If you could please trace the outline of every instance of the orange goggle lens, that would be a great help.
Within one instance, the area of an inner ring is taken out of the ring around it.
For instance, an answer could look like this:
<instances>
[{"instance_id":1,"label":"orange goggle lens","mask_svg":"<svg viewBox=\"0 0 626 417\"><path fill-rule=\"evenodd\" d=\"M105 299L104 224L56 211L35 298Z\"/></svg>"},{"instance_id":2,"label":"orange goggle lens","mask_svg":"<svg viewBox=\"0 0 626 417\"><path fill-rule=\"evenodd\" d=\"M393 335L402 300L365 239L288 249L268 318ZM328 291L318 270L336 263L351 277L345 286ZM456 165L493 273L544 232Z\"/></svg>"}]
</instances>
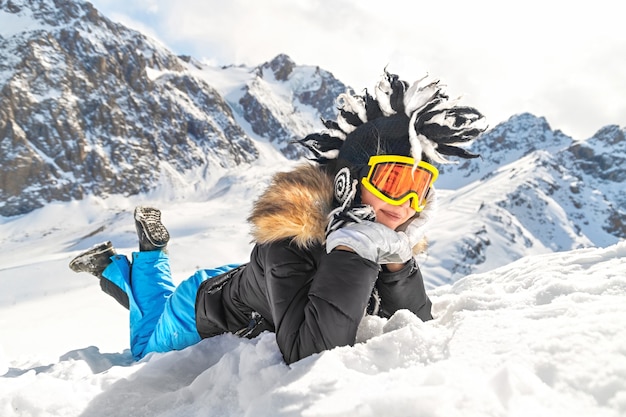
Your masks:
<instances>
[{"instance_id":1,"label":"orange goggle lens","mask_svg":"<svg viewBox=\"0 0 626 417\"><path fill-rule=\"evenodd\" d=\"M409 157L390 155L372 156L368 163L370 167L368 175L361 180L366 189L382 200L394 205L401 205L410 199L412 208L417 211L424 209L426 196L430 188L437 178L438 170L433 166L421 160L416 166L414 159Z\"/></svg>"}]
</instances>

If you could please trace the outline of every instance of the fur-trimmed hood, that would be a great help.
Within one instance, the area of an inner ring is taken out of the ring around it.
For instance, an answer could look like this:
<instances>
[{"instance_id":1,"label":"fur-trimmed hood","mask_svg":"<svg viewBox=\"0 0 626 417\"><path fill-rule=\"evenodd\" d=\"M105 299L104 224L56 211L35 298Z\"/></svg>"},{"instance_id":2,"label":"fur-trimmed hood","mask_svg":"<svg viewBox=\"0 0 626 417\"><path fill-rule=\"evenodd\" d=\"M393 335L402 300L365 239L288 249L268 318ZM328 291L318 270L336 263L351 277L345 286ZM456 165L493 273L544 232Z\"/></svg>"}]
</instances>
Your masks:
<instances>
[{"instance_id":1,"label":"fur-trimmed hood","mask_svg":"<svg viewBox=\"0 0 626 417\"><path fill-rule=\"evenodd\" d=\"M334 179L322 168L316 164L304 164L291 171L278 173L274 175L270 184L255 203L248 219L252 226L251 233L255 242L261 244L291 238L299 246L305 248L313 244L325 242L325 235L329 215L333 208L333 193ZM429 200L429 207L418 216L423 219L420 223L424 224L429 221L435 210L435 201ZM414 254L424 252L428 246L424 237L413 249Z\"/></svg>"},{"instance_id":2,"label":"fur-trimmed hood","mask_svg":"<svg viewBox=\"0 0 626 417\"><path fill-rule=\"evenodd\" d=\"M287 238L293 238L295 243L301 247L308 247L313 244L325 242L325 232L328 221L328 216L333 207L333 178L316 164L308 163L287 172L281 172L274 175L270 184L255 203L248 219L252 226L251 232L255 242L262 244Z\"/></svg>"}]
</instances>

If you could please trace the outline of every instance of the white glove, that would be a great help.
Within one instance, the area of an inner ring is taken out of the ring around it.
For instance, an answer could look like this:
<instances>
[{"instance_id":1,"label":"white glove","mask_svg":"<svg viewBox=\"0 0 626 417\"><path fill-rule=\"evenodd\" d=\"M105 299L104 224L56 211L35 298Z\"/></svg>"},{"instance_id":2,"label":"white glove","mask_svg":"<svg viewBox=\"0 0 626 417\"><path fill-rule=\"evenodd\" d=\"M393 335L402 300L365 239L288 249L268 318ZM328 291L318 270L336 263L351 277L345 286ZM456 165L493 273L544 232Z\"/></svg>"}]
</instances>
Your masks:
<instances>
[{"instance_id":1,"label":"white glove","mask_svg":"<svg viewBox=\"0 0 626 417\"><path fill-rule=\"evenodd\" d=\"M338 246L342 245L350 248L360 256L364 258L379 264L398 263L403 263L408 261L412 256L412 246L406 233L402 232L397 232L382 224L370 221L363 221L359 223L351 223L333 231L327 236L326 247L327 252L329 253Z\"/></svg>"}]
</instances>

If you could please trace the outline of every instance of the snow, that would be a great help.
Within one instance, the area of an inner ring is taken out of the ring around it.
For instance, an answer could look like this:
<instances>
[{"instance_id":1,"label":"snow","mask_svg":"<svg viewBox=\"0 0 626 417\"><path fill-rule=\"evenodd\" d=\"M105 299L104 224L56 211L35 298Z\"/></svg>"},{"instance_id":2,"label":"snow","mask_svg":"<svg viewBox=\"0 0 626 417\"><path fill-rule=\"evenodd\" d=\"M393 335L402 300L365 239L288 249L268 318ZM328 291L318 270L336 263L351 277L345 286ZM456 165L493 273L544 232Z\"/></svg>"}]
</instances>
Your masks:
<instances>
[{"instance_id":1,"label":"snow","mask_svg":"<svg viewBox=\"0 0 626 417\"><path fill-rule=\"evenodd\" d=\"M154 204L161 208L172 239L169 248L175 280L183 280L197 269L247 260L251 246L245 219L253 201L269 179L270 169L264 166L225 173L221 179L193 193L166 190L139 197L87 198L81 202L55 203L20 217L0 218L0 280L4 288L0 295L0 416L26 416L358 416L585 416L614 417L626 415L626 240L606 247L533 255L482 273L466 276L449 285L429 285L435 319L425 323L403 310L388 320L369 317L362 322L355 347L340 347L286 366L271 332L250 340L225 335L206 340L183 351L152 355L139 362L133 362L128 347L127 312L100 291L96 278L71 272L66 265L74 255L98 242L111 239L120 253L129 253L137 246L131 212L136 204ZM438 241L442 245L455 234L449 231ZM422 271L428 282L432 275L425 263Z\"/></svg>"},{"instance_id":2,"label":"snow","mask_svg":"<svg viewBox=\"0 0 626 417\"><path fill-rule=\"evenodd\" d=\"M241 115L242 111L240 100L246 92L246 85L251 94L255 96L271 113L276 120L291 131L294 137L303 137L312 132L323 128L320 119L319 111L308 105L303 104L294 96L297 92L309 89L313 92L321 82L320 77L315 75L317 67L309 66L296 66L287 81L278 81L270 68L262 68L262 76L258 77L257 68L241 66L237 67L233 66L222 68L211 66L207 64L186 64L187 70L195 76L205 81L218 91L235 111L235 118L238 124L243 127L248 135L258 141L264 141ZM299 118L290 117L295 113L299 113Z\"/></svg>"},{"instance_id":3,"label":"snow","mask_svg":"<svg viewBox=\"0 0 626 417\"><path fill-rule=\"evenodd\" d=\"M1 10L0 11L0 37L8 38L26 31L33 30L41 28L41 23L31 17L32 16L18 15Z\"/></svg>"}]
</instances>

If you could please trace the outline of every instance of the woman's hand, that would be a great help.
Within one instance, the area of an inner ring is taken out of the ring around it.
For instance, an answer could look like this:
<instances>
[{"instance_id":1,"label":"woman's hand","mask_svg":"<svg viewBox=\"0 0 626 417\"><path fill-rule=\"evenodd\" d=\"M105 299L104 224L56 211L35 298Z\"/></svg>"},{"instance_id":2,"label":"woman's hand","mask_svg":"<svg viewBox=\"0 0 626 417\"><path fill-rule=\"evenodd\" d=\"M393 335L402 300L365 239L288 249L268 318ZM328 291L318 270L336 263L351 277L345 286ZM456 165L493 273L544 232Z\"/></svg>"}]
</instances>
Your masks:
<instances>
[{"instance_id":1,"label":"woman's hand","mask_svg":"<svg viewBox=\"0 0 626 417\"><path fill-rule=\"evenodd\" d=\"M396 272L400 270L404 267L406 263L389 263L384 265L386 270L389 272ZM347 246L343 245L338 245L340 246L335 247L334 250L338 250L350 252L354 253L354 250Z\"/></svg>"},{"instance_id":2,"label":"woman's hand","mask_svg":"<svg viewBox=\"0 0 626 417\"><path fill-rule=\"evenodd\" d=\"M412 258L412 248L408 236L403 232L397 232L382 224L370 221L362 221L362 222L348 224L330 233L327 237L326 245L327 253L334 249L347 247L360 256L364 258L379 264L383 264L404 263Z\"/></svg>"}]
</instances>

